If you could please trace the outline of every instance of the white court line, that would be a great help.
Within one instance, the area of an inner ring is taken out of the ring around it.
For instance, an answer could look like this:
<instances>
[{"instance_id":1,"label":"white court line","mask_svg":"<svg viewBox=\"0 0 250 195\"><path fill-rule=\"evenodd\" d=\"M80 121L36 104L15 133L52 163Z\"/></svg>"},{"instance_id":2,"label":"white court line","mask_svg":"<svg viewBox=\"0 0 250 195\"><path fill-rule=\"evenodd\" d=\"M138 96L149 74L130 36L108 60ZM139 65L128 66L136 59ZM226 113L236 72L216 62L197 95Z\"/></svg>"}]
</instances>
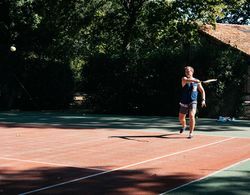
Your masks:
<instances>
[{"instance_id":1,"label":"white court line","mask_svg":"<svg viewBox=\"0 0 250 195\"><path fill-rule=\"evenodd\" d=\"M0 159L5 160L9 160L21 162L25 162L32 163L41 164L50 165L64 167L80 168L83 168L83 167L70 165L66 164L54 163L46 162L31 160L19 159L15 158L1 157L0 158ZM86 168L84 167L84 169L87 169L99 171L105 171L104 169L92 168Z\"/></svg>"},{"instance_id":2,"label":"white court line","mask_svg":"<svg viewBox=\"0 0 250 195\"><path fill-rule=\"evenodd\" d=\"M233 167L248 161L249 159L250 161L249 157L248 159L245 159L229 166L214 172L208 175L192 181L184 184L172 189L167 191L160 194L158 195L164 195L166 194L174 191L181 188L196 182L198 182L212 176L224 171L225 170L229 169Z\"/></svg>"},{"instance_id":3,"label":"white court line","mask_svg":"<svg viewBox=\"0 0 250 195\"><path fill-rule=\"evenodd\" d=\"M60 183L44 187L34 190L18 194L21 195L31 194L33 193L49 189L64 185L75 182L98 176L124 169L142 164L144 164L153 161L176 155L191 151L203 148L220 143L234 139L236 138L232 137L230 138L224 139L219 141L196 147L189 149L165 155L150 159L136 163L131 164L113 169L111 170L105 171L98 173L75 179Z\"/></svg>"}]
</instances>

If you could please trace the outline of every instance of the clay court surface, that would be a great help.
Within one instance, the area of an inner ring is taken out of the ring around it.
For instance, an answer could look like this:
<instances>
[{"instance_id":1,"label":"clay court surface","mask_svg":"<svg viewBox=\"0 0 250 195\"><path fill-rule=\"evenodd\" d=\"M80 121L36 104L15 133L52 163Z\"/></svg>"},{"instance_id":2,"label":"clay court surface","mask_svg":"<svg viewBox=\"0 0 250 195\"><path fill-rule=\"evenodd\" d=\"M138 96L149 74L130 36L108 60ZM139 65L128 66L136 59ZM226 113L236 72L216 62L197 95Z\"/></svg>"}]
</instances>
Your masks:
<instances>
[{"instance_id":1,"label":"clay court surface","mask_svg":"<svg viewBox=\"0 0 250 195\"><path fill-rule=\"evenodd\" d=\"M188 194L206 192L212 194L218 192L218 185L223 193L244 194L249 193L250 147L250 136L249 121L236 121L229 124L217 122L213 119L198 119L197 129L194 139L187 139L187 132L181 135L177 132L179 128L177 118L159 117L139 117L71 114L61 113L1 113L0 141L0 194L158 194L167 193L172 194L177 193Z\"/></svg>"}]
</instances>

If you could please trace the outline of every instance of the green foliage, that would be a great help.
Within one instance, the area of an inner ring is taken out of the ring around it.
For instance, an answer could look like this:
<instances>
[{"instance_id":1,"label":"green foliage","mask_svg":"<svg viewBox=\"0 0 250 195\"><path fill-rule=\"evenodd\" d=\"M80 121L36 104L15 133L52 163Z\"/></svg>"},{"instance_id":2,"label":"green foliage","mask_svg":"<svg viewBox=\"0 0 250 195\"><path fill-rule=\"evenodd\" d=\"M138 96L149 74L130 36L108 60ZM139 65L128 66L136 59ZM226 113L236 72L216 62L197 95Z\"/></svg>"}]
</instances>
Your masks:
<instances>
[{"instance_id":1,"label":"green foliage","mask_svg":"<svg viewBox=\"0 0 250 195\"><path fill-rule=\"evenodd\" d=\"M248 23L249 0L238 1L234 0L210 0L206 1L196 0L140 0L136 1L124 0L78 0L74 1L62 0L55 1L45 0L3 0L0 7L0 45L1 90L6 94L3 98L3 103L10 99L7 108L33 108L34 101L45 109L64 107L71 101L73 92L81 92L88 93L87 105L94 110L100 112L147 114L168 114L175 115L178 109L179 84L179 80L182 74L182 67L186 64L193 64L197 69L197 76L205 77L209 74L220 77L222 83L214 89L213 101L223 97L229 90L226 80L234 79L235 86L242 86L242 81L240 80L233 64L240 61L241 57L226 49L221 52L215 51L209 56L205 50L208 46L200 40L199 27L204 24L215 24L217 19L227 23L232 21ZM30 97L20 85L12 79L6 79L7 72L15 74L24 85L34 100L32 105ZM227 103L221 103L215 112L207 110L204 114L209 115L218 114L220 109ZM13 44L18 48L15 53L10 53L9 48ZM224 74L216 74L221 70L226 70ZM210 66L211 59L216 66ZM242 66L246 62L241 62Z\"/></svg>"},{"instance_id":2,"label":"green foliage","mask_svg":"<svg viewBox=\"0 0 250 195\"><path fill-rule=\"evenodd\" d=\"M1 31L6 35L3 41L4 47L0 49L4 55L0 58L1 71L3 75L9 75L7 79L1 76L1 86L3 105L2 109L43 109L66 108L71 100L73 87L72 82L73 78L68 63L68 49L60 46L62 38L60 32L64 31L61 25L55 24L62 22L63 19L58 12L55 18L55 10L51 10L59 4L49 4L49 1L20 1L4 1L2 5L6 11L1 19ZM10 52L9 48L13 43L16 47L17 51L13 53Z\"/></svg>"},{"instance_id":3,"label":"green foliage","mask_svg":"<svg viewBox=\"0 0 250 195\"><path fill-rule=\"evenodd\" d=\"M223 10L224 16L218 18L218 21L223 23L240 24L250 24L250 0L228 0L226 9Z\"/></svg>"}]
</instances>

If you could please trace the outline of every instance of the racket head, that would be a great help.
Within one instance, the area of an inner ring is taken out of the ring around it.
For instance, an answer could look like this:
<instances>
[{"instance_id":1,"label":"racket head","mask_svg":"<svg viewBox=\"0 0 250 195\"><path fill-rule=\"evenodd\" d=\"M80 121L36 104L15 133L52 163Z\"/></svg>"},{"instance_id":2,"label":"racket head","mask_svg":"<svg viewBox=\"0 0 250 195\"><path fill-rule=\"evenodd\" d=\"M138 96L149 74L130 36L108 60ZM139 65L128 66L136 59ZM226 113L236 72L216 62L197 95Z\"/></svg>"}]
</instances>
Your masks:
<instances>
[{"instance_id":1,"label":"racket head","mask_svg":"<svg viewBox=\"0 0 250 195\"><path fill-rule=\"evenodd\" d=\"M218 80L216 79L209 79L201 82L206 84L208 83L215 82Z\"/></svg>"}]
</instances>

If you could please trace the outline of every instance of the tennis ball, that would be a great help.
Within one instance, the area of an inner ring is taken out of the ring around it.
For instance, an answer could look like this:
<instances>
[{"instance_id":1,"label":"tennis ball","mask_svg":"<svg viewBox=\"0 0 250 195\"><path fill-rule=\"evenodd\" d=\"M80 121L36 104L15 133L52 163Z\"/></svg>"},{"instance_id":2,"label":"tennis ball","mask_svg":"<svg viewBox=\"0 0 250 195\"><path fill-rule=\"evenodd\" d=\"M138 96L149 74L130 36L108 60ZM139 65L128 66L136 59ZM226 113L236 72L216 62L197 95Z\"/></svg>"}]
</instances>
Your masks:
<instances>
[{"instance_id":1,"label":"tennis ball","mask_svg":"<svg viewBox=\"0 0 250 195\"><path fill-rule=\"evenodd\" d=\"M10 49L13 53L14 52L16 51L16 47L15 46L11 46Z\"/></svg>"}]
</instances>

